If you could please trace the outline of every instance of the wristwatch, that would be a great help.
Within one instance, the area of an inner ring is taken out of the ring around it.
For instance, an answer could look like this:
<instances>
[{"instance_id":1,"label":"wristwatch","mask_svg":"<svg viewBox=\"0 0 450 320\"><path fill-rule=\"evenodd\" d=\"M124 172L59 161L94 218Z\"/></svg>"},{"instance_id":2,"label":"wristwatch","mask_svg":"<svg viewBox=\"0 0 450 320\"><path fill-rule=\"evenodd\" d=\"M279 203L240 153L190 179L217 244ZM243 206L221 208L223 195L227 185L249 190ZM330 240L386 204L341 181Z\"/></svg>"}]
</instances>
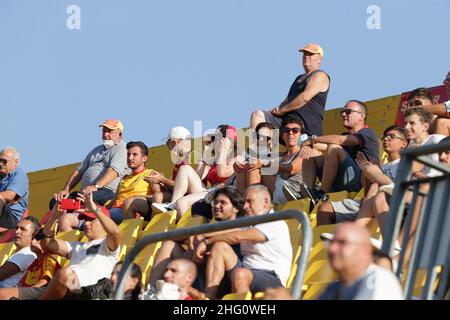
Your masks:
<instances>
[{"instance_id":1,"label":"wristwatch","mask_svg":"<svg viewBox=\"0 0 450 320\"><path fill-rule=\"evenodd\" d=\"M96 187L94 188L101 189L101 186L97 184L93 185Z\"/></svg>"},{"instance_id":2,"label":"wristwatch","mask_svg":"<svg viewBox=\"0 0 450 320\"><path fill-rule=\"evenodd\" d=\"M313 147L316 142L317 136L318 135L312 135L311 138L311 147Z\"/></svg>"}]
</instances>

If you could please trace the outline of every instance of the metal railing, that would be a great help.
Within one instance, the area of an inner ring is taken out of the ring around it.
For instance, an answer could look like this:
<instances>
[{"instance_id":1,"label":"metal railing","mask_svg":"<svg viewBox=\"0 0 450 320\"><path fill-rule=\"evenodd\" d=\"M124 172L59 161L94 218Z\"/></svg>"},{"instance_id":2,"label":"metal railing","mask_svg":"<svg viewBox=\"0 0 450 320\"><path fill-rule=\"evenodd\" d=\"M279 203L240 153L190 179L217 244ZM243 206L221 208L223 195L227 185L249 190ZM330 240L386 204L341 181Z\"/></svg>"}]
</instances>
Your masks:
<instances>
[{"instance_id":1,"label":"metal railing","mask_svg":"<svg viewBox=\"0 0 450 320\"><path fill-rule=\"evenodd\" d=\"M312 230L309 218L304 212L300 212L296 210L287 210L285 211L251 217L244 217L228 221L223 221L212 224L206 224L193 227L177 229L171 231L149 235L144 237L136 243L130 252L126 256L120 272L116 292L114 296L114 300L122 300L124 292L124 280L125 276L130 270L131 264L140 252L147 246L155 242L167 240L181 240L190 236L225 230L235 228L249 226L253 226L258 224L287 219L296 219L300 222L302 230L302 246L301 253L297 261L298 267L292 286L291 293L294 299L300 299L302 286L312 242Z\"/></svg>"},{"instance_id":2,"label":"metal railing","mask_svg":"<svg viewBox=\"0 0 450 320\"><path fill-rule=\"evenodd\" d=\"M401 248L396 275L400 280L402 277L403 265L405 261L407 244L411 240L409 236L413 218L414 210L419 210L417 224L412 242L408 266L405 279L404 290L406 299L412 299L418 269L426 269L426 281L421 294L421 299L444 299L448 284L450 263L450 166L434 161L429 155L450 150L450 142L426 146L407 149L401 152L401 159L395 181L395 187L391 201L383 242L382 251L392 257L396 240L400 232L405 208L405 199L409 190L413 187L413 195L410 207L410 212L406 217L404 224L404 238ZM429 167L439 171L441 175L422 179L412 180L412 174L411 170L413 161L417 161ZM416 208L419 197L424 200L420 208ZM429 192L422 192L423 185L428 184ZM441 272L439 280L437 270L441 266ZM437 279L438 283L436 292L434 289Z\"/></svg>"}]
</instances>

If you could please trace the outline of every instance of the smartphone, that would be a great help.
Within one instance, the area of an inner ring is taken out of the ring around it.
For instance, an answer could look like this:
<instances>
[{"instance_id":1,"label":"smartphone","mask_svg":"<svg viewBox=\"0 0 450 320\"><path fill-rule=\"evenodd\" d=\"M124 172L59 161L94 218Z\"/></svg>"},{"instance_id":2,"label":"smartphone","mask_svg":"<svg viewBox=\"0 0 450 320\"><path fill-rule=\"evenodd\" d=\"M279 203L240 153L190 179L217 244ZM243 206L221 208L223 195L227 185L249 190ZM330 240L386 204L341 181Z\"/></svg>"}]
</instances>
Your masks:
<instances>
[{"instance_id":1,"label":"smartphone","mask_svg":"<svg viewBox=\"0 0 450 320\"><path fill-rule=\"evenodd\" d=\"M63 199L60 201L60 205L62 210L76 210L80 209L80 200L72 199Z\"/></svg>"}]
</instances>

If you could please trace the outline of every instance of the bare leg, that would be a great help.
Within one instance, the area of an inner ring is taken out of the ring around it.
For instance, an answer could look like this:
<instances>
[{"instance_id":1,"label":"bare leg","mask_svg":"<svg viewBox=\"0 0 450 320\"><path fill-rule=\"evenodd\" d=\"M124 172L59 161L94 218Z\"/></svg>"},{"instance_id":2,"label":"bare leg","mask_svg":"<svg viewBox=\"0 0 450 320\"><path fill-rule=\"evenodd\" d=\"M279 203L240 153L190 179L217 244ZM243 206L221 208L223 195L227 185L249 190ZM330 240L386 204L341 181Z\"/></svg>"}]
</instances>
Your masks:
<instances>
[{"instance_id":1,"label":"bare leg","mask_svg":"<svg viewBox=\"0 0 450 320\"><path fill-rule=\"evenodd\" d=\"M260 183L264 176L261 176L260 170L251 170L247 172L247 187L254 184L258 184Z\"/></svg>"},{"instance_id":2,"label":"bare leg","mask_svg":"<svg viewBox=\"0 0 450 320\"><path fill-rule=\"evenodd\" d=\"M376 194L377 196L378 190L378 184L374 183L369 187L369 189L365 197L360 206L360 209L355 221L355 224L365 227L370 223L373 218L375 218L375 213L373 210L373 204Z\"/></svg>"},{"instance_id":3,"label":"bare leg","mask_svg":"<svg viewBox=\"0 0 450 320\"><path fill-rule=\"evenodd\" d=\"M207 191L203 191L201 192L193 193L185 196L176 201L177 219L178 221L184 213L191 207L193 203L205 197L207 193Z\"/></svg>"},{"instance_id":4,"label":"bare leg","mask_svg":"<svg viewBox=\"0 0 450 320\"><path fill-rule=\"evenodd\" d=\"M389 211L389 206L387 202L386 197L384 192L380 192L374 197L373 204L373 210L379 226L380 228L381 234L384 234L384 228Z\"/></svg>"},{"instance_id":5,"label":"bare leg","mask_svg":"<svg viewBox=\"0 0 450 320\"><path fill-rule=\"evenodd\" d=\"M201 192L205 190L199 176L191 166L187 165L182 165L179 170L176 178L172 196L172 202L176 201L181 198L187 193L194 193Z\"/></svg>"},{"instance_id":6,"label":"bare leg","mask_svg":"<svg viewBox=\"0 0 450 320\"><path fill-rule=\"evenodd\" d=\"M171 240L168 240L163 242L161 247L158 252L155 259L153 266L151 270L149 282L153 285L155 285L157 280L162 279L165 271L166 267L172 258L178 257L182 257L184 253L184 250L179 243Z\"/></svg>"},{"instance_id":7,"label":"bare leg","mask_svg":"<svg viewBox=\"0 0 450 320\"><path fill-rule=\"evenodd\" d=\"M17 287L13 287L9 288L1 288L0 291L0 300L8 300L13 297L18 298L19 296L19 291Z\"/></svg>"},{"instance_id":8,"label":"bare leg","mask_svg":"<svg viewBox=\"0 0 450 320\"><path fill-rule=\"evenodd\" d=\"M336 223L336 216L332 206L330 202L325 202L321 204L320 203L317 213L317 226L328 224L332 224Z\"/></svg>"},{"instance_id":9,"label":"bare leg","mask_svg":"<svg viewBox=\"0 0 450 320\"><path fill-rule=\"evenodd\" d=\"M250 287L253 280L253 275L251 271L245 268L236 268L233 272L231 278L232 276L232 292L235 293L243 293L248 292L250 291Z\"/></svg>"},{"instance_id":10,"label":"bare leg","mask_svg":"<svg viewBox=\"0 0 450 320\"><path fill-rule=\"evenodd\" d=\"M270 194L273 199L273 196L275 189L276 175L262 175L261 178L261 183L267 187Z\"/></svg>"},{"instance_id":11,"label":"bare leg","mask_svg":"<svg viewBox=\"0 0 450 320\"><path fill-rule=\"evenodd\" d=\"M346 154L345 150L339 145L333 144L329 144L327 149L327 153L324 158L324 166L322 180L322 188L326 193L330 192L332 186L335 179L337 175L340 163L345 160Z\"/></svg>"},{"instance_id":12,"label":"bare leg","mask_svg":"<svg viewBox=\"0 0 450 320\"><path fill-rule=\"evenodd\" d=\"M303 180L306 185L310 188L314 187L316 183L317 173L318 168L322 167L323 165L324 158L321 152L317 151L318 150L313 150L313 153L311 158L307 159L303 159L302 168Z\"/></svg>"},{"instance_id":13,"label":"bare leg","mask_svg":"<svg viewBox=\"0 0 450 320\"><path fill-rule=\"evenodd\" d=\"M77 216L69 213L69 214L62 215L58 220L58 231L61 232L70 231L74 230L78 228L79 221Z\"/></svg>"},{"instance_id":14,"label":"bare leg","mask_svg":"<svg viewBox=\"0 0 450 320\"><path fill-rule=\"evenodd\" d=\"M137 212L142 215L144 215L148 213L151 209L148 204L147 199L146 197L134 197L126 199L126 200L123 207L123 218L126 219L134 218L136 217L135 213Z\"/></svg>"},{"instance_id":15,"label":"bare leg","mask_svg":"<svg viewBox=\"0 0 450 320\"><path fill-rule=\"evenodd\" d=\"M213 244L210 253L207 263L206 272L206 290L205 295L210 299L215 299L217 296L218 289L221 282L225 274L225 270L231 270L237 263L238 259L234 251L228 243L222 242L217 242Z\"/></svg>"},{"instance_id":16,"label":"bare leg","mask_svg":"<svg viewBox=\"0 0 450 320\"><path fill-rule=\"evenodd\" d=\"M70 287L74 289L79 287L78 279L76 273L69 267L63 267L55 273L55 275L49 284L45 292L41 296L38 300L58 300L63 299Z\"/></svg>"},{"instance_id":17,"label":"bare leg","mask_svg":"<svg viewBox=\"0 0 450 320\"><path fill-rule=\"evenodd\" d=\"M247 187L247 182L248 178L247 177L248 175L246 171L242 172L236 172L236 183L237 189L242 195Z\"/></svg>"},{"instance_id":18,"label":"bare leg","mask_svg":"<svg viewBox=\"0 0 450 320\"><path fill-rule=\"evenodd\" d=\"M255 110L251 115L250 124L250 128L255 129L258 124L266 121L265 118L264 113L260 110Z\"/></svg>"}]
</instances>

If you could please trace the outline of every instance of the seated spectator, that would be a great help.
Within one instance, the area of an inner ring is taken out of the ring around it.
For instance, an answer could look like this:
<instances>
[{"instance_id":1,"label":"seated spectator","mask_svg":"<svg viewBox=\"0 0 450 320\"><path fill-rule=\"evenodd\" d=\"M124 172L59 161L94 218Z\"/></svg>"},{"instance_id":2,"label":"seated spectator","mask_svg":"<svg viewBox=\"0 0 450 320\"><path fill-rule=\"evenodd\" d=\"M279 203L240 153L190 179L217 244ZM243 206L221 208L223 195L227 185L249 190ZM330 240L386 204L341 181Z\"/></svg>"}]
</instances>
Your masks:
<instances>
[{"instance_id":1,"label":"seated spectator","mask_svg":"<svg viewBox=\"0 0 450 320\"><path fill-rule=\"evenodd\" d=\"M281 122L286 118L291 118L300 119L305 125L305 133L309 135L322 135L323 123L323 116L330 84L330 78L328 74L320 69L324 53L322 47L317 44L312 43L299 50L303 54L303 58L302 62L305 73L296 78L290 88L287 97L281 102L279 106L267 111L258 110L252 113L250 123L250 127L255 129L257 125L262 122L267 122L273 124L277 129L281 129Z\"/></svg>"},{"instance_id":2,"label":"seated spectator","mask_svg":"<svg viewBox=\"0 0 450 320\"><path fill-rule=\"evenodd\" d=\"M165 177L163 173L153 171L151 175L146 176L144 180L153 186L158 185L160 186L160 191L154 190L152 198L146 197L145 199L141 198L132 199L130 206L136 208L146 216L153 215L159 212L159 210L152 211L152 202L159 203L166 203L171 200L176 177L181 167L189 164L189 162L191 151L191 143L192 135L187 129L181 126L178 126L171 129L167 137L166 144L171 153L171 159L175 165L172 172L172 177L170 178Z\"/></svg>"},{"instance_id":3,"label":"seated spectator","mask_svg":"<svg viewBox=\"0 0 450 320\"><path fill-rule=\"evenodd\" d=\"M274 190L273 195L273 204L284 204L289 200L294 200L301 197L299 193L300 187L303 182L302 168L303 160L299 155L300 151L299 142L304 126L302 120L290 119L284 119L282 125L282 139L286 147L287 151L279 155L278 162L278 173L272 176L272 185L266 185L269 190Z\"/></svg>"},{"instance_id":4,"label":"seated spectator","mask_svg":"<svg viewBox=\"0 0 450 320\"><path fill-rule=\"evenodd\" d=\"M336 228L336 232L328 247L328 252L330 264L333 269L338 275L338 281L331 283L319 297L318 300L400 300L404 299L400 283L393 273L382 267L377 266L373 264L372 249L370 241L370 235L367 229L350 222L346 222Z\"/></svg>"},{"instance_id":5,"label":"seated spectator","mask_svg":"<svg viewBox=\"0 0 450 320\"><path fill-rule=\"evenodd\" d=\"M188 259L179 258L170 261L165 270L163 278L165 280L158 280L156 287L150 287L150 289L144 293L144 300L185 300L202 299L204 295L198 294L200 293L191 287L197 275L196 265Z\"/></svg>"},{"instance_id":6,"label":"seated spectator","mask_svg":"<svg viewBox=\"0 0 450 320\"><path fill-rule=\"evenodd\" d=\"M0 226L9 229L13 229L21 219L28 206L28 175L19 167L20 157L18 151L12 147L7 147L0 152Z\"/></svg>"},{"instance_id":7,"label":"seated spectator","mask_svg":"<svg viewBox=\"0 0 450 320\"><path fill-rule=\"evenodd\" d=\"M321 171L323 161L323 171L321 181L321 188L312 189L314 200L320 199L325 193L342 191L357 192L362 188L361 179L361 173L356 161L357 152L361 151L368 160L375 164L379 164L379 149L378 140L374 131L368 127L366 123L367 117L367 108L363 102L356 100L349 100L341 112L344 127L349 131L341 135L330 135L315 137L314 136L302 143L301 158L308 159L312 153L312 148L322 151L326 151L325 155L311 161L311 159L304 161L303 168L304 179L307 184L316 180L316 170ZM309 195L303 194L304 198Z\"/></svg>"},{"instance_id":8,"label":"seated spectator","mask_svg":"<svg viewBox=\"0 0 450 320\"><path fill-rule=\"evenodd\" d=\"M202 236L193 236L181 242L170 240L164 241L155 259L150 276L150 282L152 285L156 285L156 281L162 279L166 267L170 260L176 258L182 258L193 259L193 251L198 244L198 241L202 241ZM233 220L243 215L243 199L239 192L234 188L230 187L217 189L214 193L211 205L212 207L212 217L217 221L222 221ZM233 247L239 256L239 245ZM182 243L188 246L187 250L183 248Z\"/></svg>"},{"instance_id":9,"label":"seated spectator","mask_svg":"<svg viewBox=\"0 0 450 320\"><path fill-rule=\"evenodd\" d=\"M142 288L142 273L140 268L136 263L132 263L129 274L125 281L124 288L124 293L123 300L139 300ZM114 297L119 279L118 278L120 272L123 264L124 263L120 261L116 263L116 264L111 274L110 280L111 286L111 298Z\"/></svg>"},{"instance_id":10,"label":"seated spectator","mask_svg":"<svg viewBox=\"0 0 450 320\"><path fill-rule=\"evenodd\" d=\"M264 291L267 287L278 287L285 286L291 270L292 254L288 225L283 221L276 221L238 230L231 230L215 233L211 235L204 235L204 240L197 246L194 258L201 261L208 254L206 273L206 296L211 299L216 299L219 287L224 278L231 286L233 293L252 292ZM271 200L269 190L264 185L252 185L246 191L244 209L246 216L253 216L271 213ZM241 262L233 247L235 244L240 244L240 250L243 258Z\"/></svg>"},{"instance_id":11,"label":"seated spectator","mask_svg":"<svg viewBox=\"0 0 450 320\"><path fill-rule=\"evenodd\" d=\"M120 121L110 119L101 124L103 144L95 147L69 177L61 192L55 193L53 198L50 202L49 207L51 211L55 204L62 199L67 198L76 199L78 192L76 191L69 194L70 190L74 188L81 181L81 193L88 193L93 192L94 201L100 205L105 205L109 203L116 193L120 181L128 172L126 154L127 156L126 146L122 138L124 127Z\"/></svg>"},{"instance_id":12,"label":"seated spectator","mask_svg":"<svg viewBox=\"0 0 450 320\"><path fill-rule=\"evenodd\" d=\"M445 164L450 165L450 150L445 151L441 152L439 156L439 160L440 162ZM450 141L450 137L446 137L439 142L441 143L445 143L449 141Z\"/></svg>"},{"instance_id":13,"label":"seated spectator","mask_svg":"<svg viewBox=\"0 0 450 320\"><path fill-rule=\"evenodd\" d=\"M449 113L447 107L445 103L439 104L433 104L433 98L431 94L427 88L417 88L411 92L408 98L408 109L420 107L428 111L432 114L432 122L430 126L429 133L432 134L439 134L447 136L450 135L450 119L448 119ZM450 107L450 102L448 102L448 103Z\"/></svg>"},{"instance_id":14,"label":"seated spectator","mask_svg":"<svg viewBox=\"0 0 450 320\"><path fill-rule=\"evenodd\" d=\"M120 231L117 225L110 219L108 210L95 204L93 200L92 191L85 195L79 194L79 199L86 203L86 211L78 216L80 220L85 219L84 230L89 242L71 242L55 239L51 227L55 221L61 217L65 212L59 209L57 204L54 206L52 215L49 219L44 228L43 233L46 237L42 242L43 248L50 252L70 259L70 263L68 267L64 267L58 270L46 289L42 294L39 299L46 300L51 300L62 299L73 291L75 292L83 287L95 284L101 279L109 277L117 261L120 250Z\"/></svg>"},{"instance_id":15,"label":"seated spectator","mask_svg":"<svg viewBox=\"0 0 450 320\"><path fill-rule=\"evenodd\" d=\"M144 143L140 142L129 142L127 145L127 155L128 167L133 171L123 178L120 183L115 197L112 200L110 212L110 216L117 224L121 223L123 219L135 218L137 213L143 216L146 221L150 220L148 205L141 207L136 199L143 199L147 204L147 195L150 199L154 192L160 192L160 184L149 184L144 178L156 172L151 169L146 169L146 163L148 155L148 148ZM60 218L58 225L63 226L69 225L69 228L76 229L79 224L77 212L64 215ZM68 227L64 227L59 231L66 231Z\"/></svg>"},{"instance_id":16,"label":"seated spectator","mask_svg":"<svg viewBox=\"0 0 450 320\"><path fill-rule=\"evenodd\" d=\"M127 145L127 156L128 166L132 171L129 175L125 176L120 183L116 196L111 206L110 212L111 218L118 224L124 219L136 218L135 213L138 213L148 221L151 217L148 215L149 209L149 205L145 205L142 209L134 200L138 199L145 200L148 198L152 199L155 193L161 193L161 187L158 183L151 184L144 179L153 174L158 174L156 171L146 168L146 162L148 158L148 148L143 142L137 141L139 142L129 142ZM162 199L158 199L158 201L162 201Z\"/></svg>"},{"instance_id":17,"label":"seated spectator","mask_svg":"<svg viewBox=\"0 0 450 320\"><path fill-rule=\"evenodd\" d=\"M17 285L13 287L0 289L0 300L18 299L21 300L32 300L37 299L44 290L56 271L60 268L58 261L50 254L42 249L40 242L41 237L40 236L42 229L38 231L33 232L33 238L30 247L31 251L36 254L37 258L28 268L23 276Z\"/></svg>"},{"instance_id":18,"label":"seated spectator","mask_svg":"<svg viewBox=\"0 0 450 320\"><path fill-rule=\"evenodd\" d=\"M264 181L270 176L266 175L261 175L261 169L262 165L261 161L263 162L271 159L274 140L273 139L273 130L276 128L271 124L266 122L262 122L257 125L255 130L256 134L256 143L255 150L250 149L248 154L243 157L238 155L235 162L234 167L236 174L236 185L238 190L243 194L248 186L255 184L261 184L267 185L271 183ZM253 150L254 155L249 154Z\"/></svg>"},{"instance_id":19,"label":"seated spectator","mask_svg":"<svg viewBox=\"0 0 450 320\"><path fill-rule=\"evenodd\" d=\"M317 214L317 225L340 223L346 221L354 221L356 218L356 223L362 226L367 226L375 215L373 208L373 202L380 186L389 184L394 182L400 159L400 153L402 149L406 148L408 142L405 135L404 129L396 126L389 126L384 132L382 136L383 148L387 154L388 162L380 167L376 164L371 163L360 151L357 155L356 162L361 171L363 176L370 182L370 187L365 189L365 193L361 207L359 200L349 199L345 199L341 201L324 202L319 206Z\"/></svg>"},{"instance_id":20,"label":"seated spectator","mask_svg":"<svg viewBox=\"0 0 450 320\"><path fill-rule=\"evenodd\" d=\"M36 253L32 251L31 246L33 235L40 227L38 220L33 217L29 216L18 222L15 232L14 241L17 251L9 257L9 258L0 268L0 288L9 288L17 286L26 271L37 257Z\"/></svg>"},{"instance_id":21,"label":"seated spectator","mask_svg":"<svg viewBox=\"0 0 450 320\"><path fill-rule=\"evenodd\" d=\"M214 143L203 153L209 157L201 160L197 171L188 165L184 165L179 168L173 189L171 203L160 204L156 203L152 203L152 211L157 213L177 209L178 220L182 215L195 202L203 198L208 194L208 190L202 181L206 178L213 188L224 182L233 175L234 171L233 166L237 151L237 133L235 128L229 125L221 125L217 127ZM214 151L214 158L208 156Z\"/></svg>"}]
</instances>

